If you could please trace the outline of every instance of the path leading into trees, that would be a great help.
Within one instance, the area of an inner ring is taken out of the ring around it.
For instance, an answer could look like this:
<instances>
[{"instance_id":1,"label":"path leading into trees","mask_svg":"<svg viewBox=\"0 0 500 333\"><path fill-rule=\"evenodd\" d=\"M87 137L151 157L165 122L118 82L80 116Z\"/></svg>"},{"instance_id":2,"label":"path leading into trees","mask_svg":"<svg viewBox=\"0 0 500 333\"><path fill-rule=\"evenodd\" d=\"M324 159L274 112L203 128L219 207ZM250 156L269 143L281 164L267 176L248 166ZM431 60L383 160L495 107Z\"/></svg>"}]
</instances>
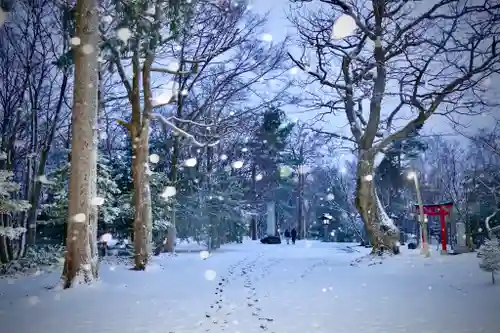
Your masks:
<instances>
[{"instance_id":1,"label":"path leading into trees","mask_svg":"<svg viewBox=\"0 0 500 333\"><path fill-rule=\"evenodd\" d=\"M436 255L427 260L420 257L417 252L405 250L400 257L387 258L381 265L352 267L350 262L364 253L365 249L332 243L300 242L295 245L264 245L252 242L226 246L204 261L197 253L183 253L174 258L158 258L148 272L135 272L103 264L101 271L101 281L90 287L82 287L67 291L47 290L43 288L57 281L58 272L12 281L0 280L0 332L49 333L128 332L158 333L237 332L311 333L398 332L412 333L473 332L495 333L500 331L499 322L494 314L500 305L500 287L492 286L488 275L480 271L474 254L445 257Z\"/></svg>"}]
</instances>

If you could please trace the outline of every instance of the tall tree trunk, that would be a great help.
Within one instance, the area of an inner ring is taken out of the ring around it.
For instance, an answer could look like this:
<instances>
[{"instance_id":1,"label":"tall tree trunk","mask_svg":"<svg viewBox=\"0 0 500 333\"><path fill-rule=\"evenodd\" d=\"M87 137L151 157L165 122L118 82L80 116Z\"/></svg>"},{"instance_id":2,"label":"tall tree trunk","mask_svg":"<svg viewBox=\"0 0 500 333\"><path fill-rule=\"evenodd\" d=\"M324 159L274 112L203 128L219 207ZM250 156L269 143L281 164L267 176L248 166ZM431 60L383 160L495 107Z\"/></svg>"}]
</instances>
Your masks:
<instances>
[{"instance_id":1,"label":"tall tree trunk","mask_svg":"<svg viewBox=\"0 0 500 333\"><path fill-rule=\"evenodd\" d=\"M298 212L298 217L297 234L299 239L302 238L306 239L306 229L305 231L303 227L304 225L303 202L303 191L304 181L305 176L301 170L303 166L299 166L298 179L298 204L297 202L298 208L297 206Z\"/></svg>"},{"instance_id":2,"label":"tall tree trunk","mask_svg":"<svg viewBox=\"0 0 500 333\"><path fill-rule=\"evenodd\" d=\"M134 261L134 270L145 270L147 264L152 253L152 209L149 177L147 173L149 152L149 123L152 110L151 99L152 99L150 87L149 76L150 59L144 63L142 70L141 69L139 49L135 49L132 59L132 67L133 73L131 93L129 95L129 99L132 105L132 115L130 123L126 124L129 131L132 143L132 175L134 187L134 208L135 212L133 225L134 235L133 239L135 252ZM142 76L143 87L139 84ZM143 91L143 99L141 99L141 91ZM142 106L142 100L144 100L144 106Z\"/></svg>"},{"instance_id":3,"label":"tall tree trunk","mask_svg":"<svg viewBox=\"0 0 500 333\"><path fill-rule=\"evenodd\" d=\"M77 280L77 276L83 275L83 281L90 284L95 278L92 267L90 240L90 221L91 211L90 207L91 195L91 188L90 179L92 175L92 162L94 145L93 140L94 132L93 128L96 121L96 116L98 93L98 54L97 50L99 37L98 30L98 9L96 0L77 0L76 7L76 35L81 39L81 44L75 49L74 56L75 63L74 96L72 115L71 168L68 189L68 224L66 244L67 248L62 279L65 288L70 288ZM85 52L90 44L93 52Z\"/></svg>"},{"instance_id":4,"label":"tall tree trunk","mask_svg":"<svg viewBox=\"0 0 500 333\"><path fill-rule=\"evenodd\" d=\"M176 216L175 201L175 197L170 199L171 205L171 220L167 230L167 239L165 243L164 252L175 253L176 233ZM180 150L179 145L179 137L175 135L173 145L173 151L171 159L171 168L169 178L169 186L177 186L178 166L177 168ZM178 109L178 113L180 112Z\"/></svg>"},{"instance_id":5,"label":"tall tree trunk","mask_svg":"<svg viewBox=\"0 0 500 333\"><path fill-rule=\"evenodd\" d=\"M143 124L142 129L137 137L134 134L132 170L134 187L134 205L135 209L134 224L134 228L135 270L145 270L149 257L152 252L151 246L152 236L152 212L151 195L149 182L149 178L146 171L149 153L149 124Z\"/></svg>"},{"instance_id":6,"label":"tall tree trunk","mask_svg":"<svg viewBox=\"0 0 500 333\"><path fill-rule=\"evenodd\" d=\"M256 208L255 206L257 201L256 186L257 168L256 163L253 163L252 167L252 171L251 176L252 174L252 198L255 209ZM253 215L252 213L250 231L250 235L252 240L257 240L257 221L254 213Z\"/></svg>"},{"instance_id":7,"label":"tall tree trunk","mask_svg":"<svg viewBox=\"0 0 500 333\"><path fill-rule=\"evenodd\" d=\"M363 221L372 245L372 254L380 253L386 250L393 250L396 241L391 231L383 230L383 215L381 211L383 209L378 201L374 184L374 155L369 153L360 153L358 157L356 176L357 179L355 205Z\"/></svg>"}]
</instances>

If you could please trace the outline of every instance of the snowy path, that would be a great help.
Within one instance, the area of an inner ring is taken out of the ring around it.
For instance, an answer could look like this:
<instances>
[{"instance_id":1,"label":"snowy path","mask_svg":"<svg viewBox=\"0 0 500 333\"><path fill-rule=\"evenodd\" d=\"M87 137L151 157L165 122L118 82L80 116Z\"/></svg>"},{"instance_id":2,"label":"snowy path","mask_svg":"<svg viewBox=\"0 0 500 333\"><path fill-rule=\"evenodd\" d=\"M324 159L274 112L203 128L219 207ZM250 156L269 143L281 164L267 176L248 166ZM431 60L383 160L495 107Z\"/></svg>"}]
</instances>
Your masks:
<instances>
[{"instance_id":1,"label":"snowy path","mask_svg":"<svg viewBox=\"0 0 500 333\"><path fill-rule=\"evenodd\" d=\"M387 259L382 265L353 267L348 264L363 253L352 253L342 244L311 242L300 242L296 245L264 245L250 242L245 244L226 246L204 261L196 253L182 254L175 258L160 258L149 272L136 272L105 266L101 270L101 281L93 286L66 291L48 291L43 287L56 282L57 275L46 274L14 281L0 280L0 333L20 332L81 333L95 332L193 333L211 332L248 333L258 332L279 333L342 333L370 332L440 333L445 332L500 333L500 320L494 315L500 304L500 287L490 285L489 275L479 271L475 254L445 257L435 255L426 261L415 252L404 252L401 256Z\"/></svg>"}]
</instances>

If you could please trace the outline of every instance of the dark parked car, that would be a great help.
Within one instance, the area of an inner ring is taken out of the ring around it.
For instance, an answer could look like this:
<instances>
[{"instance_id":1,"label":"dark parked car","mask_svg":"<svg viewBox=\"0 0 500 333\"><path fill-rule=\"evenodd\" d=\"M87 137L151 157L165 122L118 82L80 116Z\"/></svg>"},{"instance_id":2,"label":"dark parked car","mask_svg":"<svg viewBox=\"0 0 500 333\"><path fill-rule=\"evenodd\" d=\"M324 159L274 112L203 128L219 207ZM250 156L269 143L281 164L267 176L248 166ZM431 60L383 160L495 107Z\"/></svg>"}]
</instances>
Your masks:
<instances>
[{"instance_id":1,"label":"dark parked car","mask_svg":"<svg viewBox=\"0 0 500 333\"><path fill-rule=\"evenodd\" d=\"M281 244L281 238L278 236L266 236L260 240L262 244Z\"/></svg>"}]
</instances>

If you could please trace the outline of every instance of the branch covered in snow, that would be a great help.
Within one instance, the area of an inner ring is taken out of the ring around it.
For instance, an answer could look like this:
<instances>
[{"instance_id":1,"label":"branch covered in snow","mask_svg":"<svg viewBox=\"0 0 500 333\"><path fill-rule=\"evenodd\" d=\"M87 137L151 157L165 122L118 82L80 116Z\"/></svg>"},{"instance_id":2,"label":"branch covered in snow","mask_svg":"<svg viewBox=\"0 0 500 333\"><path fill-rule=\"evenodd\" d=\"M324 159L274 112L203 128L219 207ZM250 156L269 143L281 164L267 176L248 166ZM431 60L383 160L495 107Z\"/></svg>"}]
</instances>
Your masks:
<instances>
[{"instance_id":1,"label":"branch covered in snow","mask_svg":"<svg viewBox=\"0 0 500 333\"><path fill-rule=\"evenodd\" d=\"M152 118L156 118L157 119L170 128L175 131L189 140L195 145L201 147L211 147L215 146L219 143L219 139L212 143L208 142L203 143L199 141L191 134L184 130L180 128L175 124L174 124L173 120L178 120L177 118L171 117L167 118L159 114L155 113L156 114L152 114ZM189 122L198 126L204 126L206 125L196 123L192 121L183 121L185 122Z\"/></svg>"}]
</instances>

